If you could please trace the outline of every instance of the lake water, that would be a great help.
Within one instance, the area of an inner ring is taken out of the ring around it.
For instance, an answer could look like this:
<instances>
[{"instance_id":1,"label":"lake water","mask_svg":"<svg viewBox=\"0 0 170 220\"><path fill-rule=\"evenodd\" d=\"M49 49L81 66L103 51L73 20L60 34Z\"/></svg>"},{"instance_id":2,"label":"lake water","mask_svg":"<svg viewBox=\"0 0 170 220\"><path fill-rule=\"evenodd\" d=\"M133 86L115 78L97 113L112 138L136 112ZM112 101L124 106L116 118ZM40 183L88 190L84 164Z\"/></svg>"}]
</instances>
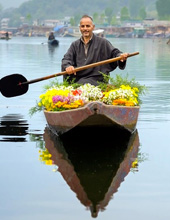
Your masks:
<instances>
[{"instance_id":1,"label":"lake water","mask_svg":"<svg viewBox=\"0 0 170 220\"><path fill-rule=\"evenodd\" d=\"M170 46L166 44L167 39L108 39L118 48L129 53L139 51L139 55L129 58L126 69L122 71L118 69L112 73L112 75L121 73L135 79L141 84L148 87L148 93L143 97L137 125L137 133L132 137L118 135L115 139L109 131L104 140L97 140L102 134L97 136L90 144L86 135L73 140L66 138L64 144L55 137L51 137L46 127L46 121L43 113L37 113L30 118L29 109L34 106L45 85L50 82L47 80L30 85L27 93L21 96L10 98L6 98L0 94L0 196L0 219L5 220L36 220L57 219L62 220L91 219L97 215L97 219L108 220L112 219L151 220L161 220L170 218L169 206L170 202L170 134L169 130L170 126ZM61 60L74 38L59 38L60 44L57 48L49 49L45 38L26 38L14 38L9 41L0 40L0 78L15 73L21 74L30 80L60 72ZM132 161L136 158L138 153L138 167L130 169ZM46 165L44 161L49 164L48 152L52 153L53 165ZM60 82L62 77L57 77Z\"/></svg>"}]
</instances>

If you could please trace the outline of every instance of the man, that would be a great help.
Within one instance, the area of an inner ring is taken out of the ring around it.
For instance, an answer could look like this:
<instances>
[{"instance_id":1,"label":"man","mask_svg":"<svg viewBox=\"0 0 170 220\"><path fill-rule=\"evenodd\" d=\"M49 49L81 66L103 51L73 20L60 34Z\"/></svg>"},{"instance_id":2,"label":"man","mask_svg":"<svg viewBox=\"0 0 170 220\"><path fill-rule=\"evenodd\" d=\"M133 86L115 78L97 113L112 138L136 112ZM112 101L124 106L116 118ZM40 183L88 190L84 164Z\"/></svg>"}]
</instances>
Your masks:
<instances>
[{"instance_id":1,"label":"man","mask_svg":"<svg viewBox=\"0 0 170 220\"><path fill-rule=\"evenodd\" d=\"M54 40L55 38L54 34L52 33L54 32L51 32L48 38L48 40Z\"/></svg>"},{"instance_id":2,"label":"man","mask_svg":"<svg viewBox=\"0 0 170 220\"><path fill-rule=\"evenodd\" d=\"M64 56L62 60L62 71L66 71L68 73L64 77L70 84L74 80L75 83L84 84L89 83L96 86L100 82L104 82L104 78L102 73L109 75L109 73L115 69L116 69L118 65L120 69L124 69L126 65L126 60L128 55L127 53L123 53L118 49L113 47L109 41L104 38L99 37L93 34L93 29L94 31L95 26L91 17L85 14L80 21L80 30L82 35L81 38L73 42L67 52ZM112 58L120 56L123 58L120 61L91 68L81 71L76 73L75 68L108 59Z\"/></svg>"}]
</instances>

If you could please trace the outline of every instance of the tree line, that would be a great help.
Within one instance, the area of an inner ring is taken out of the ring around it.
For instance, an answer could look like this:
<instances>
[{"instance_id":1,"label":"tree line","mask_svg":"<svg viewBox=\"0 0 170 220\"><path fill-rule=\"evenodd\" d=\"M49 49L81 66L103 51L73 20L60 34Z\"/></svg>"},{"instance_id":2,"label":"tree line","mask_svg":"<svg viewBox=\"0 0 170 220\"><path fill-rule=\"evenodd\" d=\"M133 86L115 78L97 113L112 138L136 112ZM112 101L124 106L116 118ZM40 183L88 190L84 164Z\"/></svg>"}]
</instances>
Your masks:
<instances>
[{"instance_id":1,"label":"tree line","mask_svg":"<svg viewBox=\"0 0 170 220\"><path fill-rule=\"evenodd\" d=\"M170 0L113 0L115 1L109 0L87 0L82 2L78 0L48 0L48 2L45 0L31 0L23 3L20 7L16 9L12 8L4 10L0 4L0 18L10 18L10 26L19 26L23 21L21 17L25 19L25 22L31 24L34 19L40 21L46 19L61 19L65 17L71 17L70 21L72 25L77 25L81 16L84 14L92 15L95 23L96 24L117 25L118 21L133 20L142 20L148 17L156 17L160 20L170 20Z\"/></svg>"}]
</instances>

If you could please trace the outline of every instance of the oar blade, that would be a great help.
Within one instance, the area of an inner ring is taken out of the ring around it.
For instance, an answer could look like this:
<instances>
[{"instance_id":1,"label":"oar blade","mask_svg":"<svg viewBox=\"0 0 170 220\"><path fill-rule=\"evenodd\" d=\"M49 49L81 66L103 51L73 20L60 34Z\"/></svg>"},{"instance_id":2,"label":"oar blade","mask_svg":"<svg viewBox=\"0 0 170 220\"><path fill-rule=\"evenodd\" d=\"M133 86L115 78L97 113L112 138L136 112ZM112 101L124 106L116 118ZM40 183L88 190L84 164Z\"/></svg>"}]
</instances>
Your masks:
<instances>
[{"instance_id":1,"label":"oar blade","mask_svg":"<svg viewBox=\"0 0 170 220\"><path fill-rule=\"evenodd\" d=\"M19 74L13 74L2 78L0 81L0 90L3 96L4 96L8 98L18 96L25 94L28 90L28 84L22 84L20 83L27 82L27 79L23 76Z\"/></svg>"}]
</instances>

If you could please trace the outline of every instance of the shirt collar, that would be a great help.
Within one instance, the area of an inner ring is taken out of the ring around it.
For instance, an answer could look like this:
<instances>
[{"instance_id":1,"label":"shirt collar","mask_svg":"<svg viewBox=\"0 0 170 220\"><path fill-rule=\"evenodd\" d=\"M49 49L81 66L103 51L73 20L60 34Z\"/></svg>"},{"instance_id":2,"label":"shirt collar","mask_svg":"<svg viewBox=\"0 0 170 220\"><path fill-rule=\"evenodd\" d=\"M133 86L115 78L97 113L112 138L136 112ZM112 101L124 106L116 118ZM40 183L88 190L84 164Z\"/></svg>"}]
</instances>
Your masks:
<instances>
[{"instance_id":1,"label":"shirt collar","mask_svg":"<svg viewBox=\"0 0 170 220\"><path fill-rule=\"evenodd\" d=\"M94 34L93 34L87 44L89 44L90 43L92 39ZM81 38L80 38L83 43L85 44L83 37L81 35Z\"/></svg>"}]
</instances>

